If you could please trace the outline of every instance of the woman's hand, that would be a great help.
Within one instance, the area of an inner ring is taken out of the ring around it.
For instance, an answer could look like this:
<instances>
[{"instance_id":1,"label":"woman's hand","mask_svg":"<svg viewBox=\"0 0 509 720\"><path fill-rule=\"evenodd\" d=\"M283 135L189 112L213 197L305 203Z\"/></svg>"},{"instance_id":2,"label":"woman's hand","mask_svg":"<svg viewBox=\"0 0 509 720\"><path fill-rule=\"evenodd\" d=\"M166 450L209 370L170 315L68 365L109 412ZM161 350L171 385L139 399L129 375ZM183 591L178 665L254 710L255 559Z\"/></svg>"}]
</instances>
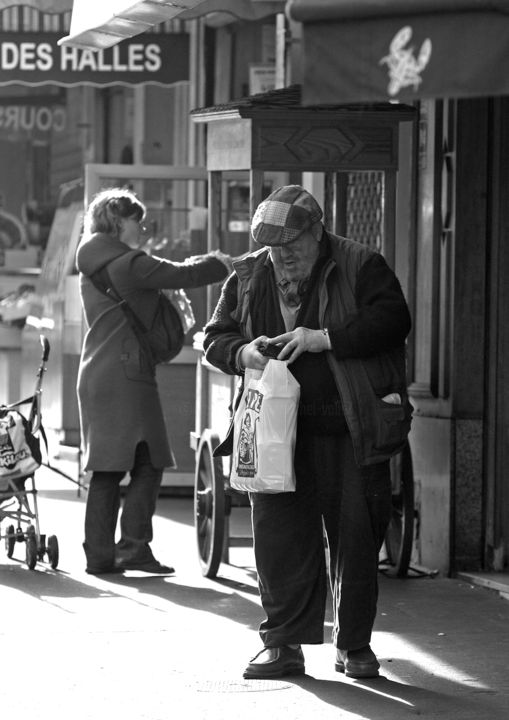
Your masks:
<instances>
[{"instance_id":1,"label":"woman's hand","mask_svg":"<svg viewBox=\"0 0 509 720\"><path fill-rule=\"evenodd\" d=\"M289 363L293 362L304 352L321 352L330 349L328 334L321 329L311 329L303 327L299 327L294 330L269 339L269 345L275 345L282 344L283 346L277 357L278 360L285 360Z\"/></svg>"}]
</instances>

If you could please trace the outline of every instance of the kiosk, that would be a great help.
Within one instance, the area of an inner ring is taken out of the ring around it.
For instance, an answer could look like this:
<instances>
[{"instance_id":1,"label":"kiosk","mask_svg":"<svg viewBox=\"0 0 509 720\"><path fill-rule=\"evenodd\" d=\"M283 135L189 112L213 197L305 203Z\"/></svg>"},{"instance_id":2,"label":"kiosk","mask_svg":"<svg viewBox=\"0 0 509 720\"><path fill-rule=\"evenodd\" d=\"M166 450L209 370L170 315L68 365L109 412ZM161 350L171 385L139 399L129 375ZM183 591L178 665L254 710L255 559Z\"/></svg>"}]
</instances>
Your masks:
<instances>
[{"instance_id":1,"label":"kiosk","mask_svg":"<svg viewBox=\"0 0 509 720\"><path fill-rule=\"evenodd\" d=\"M302 173L319 173L323 178L324 225L336 234L345 235L348 228L347 209L349 174L377 171L377 182L381 183L381 204L380 231L376 239L368 238L384 255L390 266L395 267L396 257L397 174L398 168L400 123L414 121L416 113L412 106L391 103L303 107L300 103L300 86L292 86L216 106L192 111L193 121L207 123L207 167L209 183L208 250L219 248L234 255L252 248L247 224L242 247L231 248L223 226L223 174L227 172L249 171L249 220L259 203L274 188L266 183L267 173L282 173L280 185L292 182L303 184ZM228 464L213 456L213 450L227 430L237 380L236 376L227 376L205 361L198 334L193 343L198 356L196 383L196 424L189 441L196 454L195 489L195 512L198 549L204 575L214 577L221 561L228 562L228 546L245 543L245 538L230 538L229 515L237 494L227 486ZM410 455L407 451L393 460L393 519L386 547L391 566L398 575L405 575L409 565L413 535L413 487ZM208 316L217 300L217 290L210 287L208 295Z\"/></svg>"}]
</instances>

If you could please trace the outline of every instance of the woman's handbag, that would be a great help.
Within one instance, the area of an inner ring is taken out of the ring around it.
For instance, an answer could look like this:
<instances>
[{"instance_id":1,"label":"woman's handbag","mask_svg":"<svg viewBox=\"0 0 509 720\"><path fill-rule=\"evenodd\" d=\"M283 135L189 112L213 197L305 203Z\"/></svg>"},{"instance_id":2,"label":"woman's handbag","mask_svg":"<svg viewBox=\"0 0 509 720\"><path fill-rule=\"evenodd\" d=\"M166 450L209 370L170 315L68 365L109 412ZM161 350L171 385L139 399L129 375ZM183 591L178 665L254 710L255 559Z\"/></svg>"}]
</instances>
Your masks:
<instances>
[{"instance_id":1,"label":"woman's handbag","mask_svg":"<svg viewBox=\"0 0 509 720\"><path fill-rule=\"evenodd\" d=\"M151 326L147 328L133 309L114 287L108 272L106 266L89 277L96 288L109 297L120 307L137 338L143 351L152 366L157 364L171 361L181 351L184 344L185 334L194 324L194 317L190 302L183 290L159 290L157 306Z\"/></svg>"},{"instance_id":2,"label":"woman's handbag","mask_svg":"<svg viewBox=\"0 0 509 720\"><path fill-rule=\"evenodd\" d=\"M230 480L231 488L243 491L270 493L293 492L295 487L294 456L298 406L300 395L300 386L288 369L286 362L270 359L263 372L246 370L244 390L234 418L233 451Z\"/></svg>"}]
</instances>

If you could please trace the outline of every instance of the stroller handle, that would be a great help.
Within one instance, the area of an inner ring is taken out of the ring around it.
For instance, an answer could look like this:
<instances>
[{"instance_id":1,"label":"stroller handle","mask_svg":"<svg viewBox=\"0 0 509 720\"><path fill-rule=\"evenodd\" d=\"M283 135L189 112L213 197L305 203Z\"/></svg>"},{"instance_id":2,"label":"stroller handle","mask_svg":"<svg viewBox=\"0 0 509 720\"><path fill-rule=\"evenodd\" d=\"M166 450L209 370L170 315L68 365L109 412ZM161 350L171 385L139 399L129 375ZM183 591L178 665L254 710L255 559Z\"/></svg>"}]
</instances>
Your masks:
<instances>
[{"instance_id":1,"label":"stroller handle","mask_svg":"<svg viewBox=\"0 0 509 720\"><path fill-rule=\"evenodd\" d=\"M42 362L46 362L48 359L50 351L50 344L48 340L45 336L41 334L40 336L40 340L42 348Z\"/></svg>"}]
</instances>

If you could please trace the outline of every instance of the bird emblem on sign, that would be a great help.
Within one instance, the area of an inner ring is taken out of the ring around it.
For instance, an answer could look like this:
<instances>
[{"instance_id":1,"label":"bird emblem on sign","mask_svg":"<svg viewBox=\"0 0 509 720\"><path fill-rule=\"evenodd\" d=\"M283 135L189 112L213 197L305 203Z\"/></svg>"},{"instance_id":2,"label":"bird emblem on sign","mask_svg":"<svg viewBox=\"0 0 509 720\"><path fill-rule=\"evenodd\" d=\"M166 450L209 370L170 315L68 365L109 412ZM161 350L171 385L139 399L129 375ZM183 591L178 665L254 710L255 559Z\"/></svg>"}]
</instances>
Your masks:
<instances>
[{"instance_id":1,"label":"bird emblem on sign","mask_svg":"<svg viewBox=\"0 0 509 720\"><path fill-rule=\"evenodd\" d=\"M411 26L405 26L398 31L390 44L390 53L382 58L378 63L388 65L390 81L388 87L388 94L393 97L403 88L412 86L415 92L422 81L421 74L430 60L432 49L431 39L426 39L422 44L417 57L414 55L414 46L406 47L412 36L412 30Z\"/></svg>"}]
</instances>

